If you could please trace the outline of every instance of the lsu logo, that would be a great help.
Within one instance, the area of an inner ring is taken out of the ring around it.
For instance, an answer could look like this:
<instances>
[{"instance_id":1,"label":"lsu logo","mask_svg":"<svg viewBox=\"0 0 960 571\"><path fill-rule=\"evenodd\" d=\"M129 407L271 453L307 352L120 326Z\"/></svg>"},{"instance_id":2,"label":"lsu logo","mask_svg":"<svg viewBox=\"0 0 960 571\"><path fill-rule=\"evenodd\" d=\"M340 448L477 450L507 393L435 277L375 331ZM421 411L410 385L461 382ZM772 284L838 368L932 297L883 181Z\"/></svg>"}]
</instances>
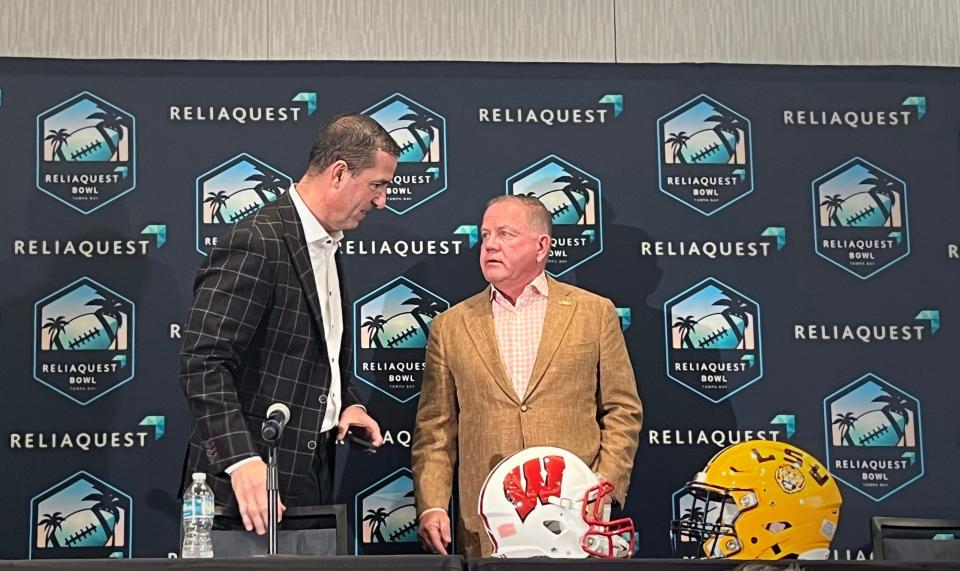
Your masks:
<instances>
[{"instance_id":1,"label":"lsu logo","mask_svg":"<svg viewBox=\"0 0 960 571\"><path fill-rule=\"evenodd\" d=\"M80 212L89 214L132 190L136 185L134 117L105 100L88 92L82 92L42 113L37 118L37 188Z\"/></svg>"},{"instance_id":2,"label":"lsu logo","mask_svg":"<svg viewBox=\"0 0 960 571\"><path fill-rule=\"evenodd\" d=\"M856 157L813 181L815 250L822 257L862 279L866 279L906 257L910 250L906 200L906 184L898 178L861 158Z\"/></svg>"},{"instance_id":3,"label":"lsu logo","mask_svg":"<svg viewBox=\"0 0 960 571\"><path fill-rule=\"evenodd\" d=\"M222 235L228 231L230 226L247 218L264 206L276 200L292 186L292 179L278 170L248 154L242 153L217 166L196 179L197 250L205 256Z\"/></svg>"},{"instance_id":4,"label":"lsu logo","mask_svg":"<svg viewBox=\"0 0 960 571\"><path fill-rule=\"evenodd\" d=\"M556 277L561 276L601 253L603 248L603 238L601 208L601 182L589 173L554 155L550 155L533 164L507 179L505 192L509 195L521 195L536 197L551 214L553 229L552 243L546 271Z\"/></svg>"},{"instance_id":5,"label":"lsu logo","mask_svg":"<svg viewBox=\"0 0 960 571\"><path fill-rule=\"evenodd\" d=\"M133 302L94 280L84 277L38 301L35 306L34 375L35 379L81 405L86 405L132 379L134 375L134 307Z\"/></svg>"},{"instance_id":6,"label":"lsu logo","mask_svg":"<svg viewBox=\"0 0 960 571\"><path fill-rule=\"evenodd\" d=\"M921 439L921 409L919 401L902 390L872 373L868 373L828 396L824 402L827 436L827 455L831 472L841 481L876 501L884 499L923 475L924 471L923 449Z\"/></svg>"},{"instance_id":7,"label":"lsu logo","mask_svg":"<svg viewBox=\"0 0 960 571\"><path fill-rule=\"evenodd\" d=\"M542 458L542 468L540 458L528 460L523 464L523 476L522 480L520 466L514 467L505 477L503 481L503 489L506 499L514 505L521 521L525 521L527 516L536 508L538 500L541 505L547 505L549 496L560 497L565 463L563 456L549 455ZM541 468L546 474L546 480L541 473Z\"/></svg>"},{"instance_id":8,"label":"lsu logo","mask_svg":"<svg viewBox=\"0 0 960 571\"><path fill-rule=\"evenodd\" d=\"M398 214L403 214L444 191L447 186L446 121L441 115L397 92L362 112L377 121L391 136L401 149L393 181L388 185L386 208Z\"/></svg>"},{"instance_id":9,"label":"lsu logo","mask_svg":"<svg viewBox=\"0 0 960 571\"><path fill-rule=\"evenodd\" d=\"M433 318L449 307L449 302L404 277L400 277L361 298L354 305L354 335L355 373L357 377L400 402L406 402L418 396L423 373L424 354Z\"/></svg>"},{"instance_id":10,"label":"lsu logo","mask_svg":"<svg viewBox=\"0 0 960 571\"><path fill-rule=\"evenodd\" d=\"M84 471L80 471L33 498L30 507L31 519L29 553L30 559L71 558L131 558L133 500L120 490Z\"/></svg>"},{"instance_id":11,"label":"lsu logo","mask_svg":"<svg viewBox=\"0 0 960 571\"><path fill-rule=\"evenodd\" d=\"M355 545L355 554L418 554L423 553L417 538L417 518L412 478L409 468L401 468L358 493L355 498L356 524L357 531Z\"/></svg>"},{"instance_id":12,"label":"lsu logo","mask_svg":"<svg viewBox=\"0 0 960 571\"><path fill-rule=\"evenodd\" d=\"M753 191L752 140L750 123L747 118L705 94L701 94L658 119L659 182L661 191L701 213L710 216Z\"/></svg>"},{"instance_id":13,"label":"lsu logo","mask_svg":"<svg viewBox=\"0 0 960 571\"><path fill-rule=\"evenodd\" d=\"M758 304L736 290L713 278L708 278L667 301L664 306L667 361L667 373L669 377L712 402L720 402L750 385L763 376L760 327L760 313Z\"/></svg>"}]
</instances>

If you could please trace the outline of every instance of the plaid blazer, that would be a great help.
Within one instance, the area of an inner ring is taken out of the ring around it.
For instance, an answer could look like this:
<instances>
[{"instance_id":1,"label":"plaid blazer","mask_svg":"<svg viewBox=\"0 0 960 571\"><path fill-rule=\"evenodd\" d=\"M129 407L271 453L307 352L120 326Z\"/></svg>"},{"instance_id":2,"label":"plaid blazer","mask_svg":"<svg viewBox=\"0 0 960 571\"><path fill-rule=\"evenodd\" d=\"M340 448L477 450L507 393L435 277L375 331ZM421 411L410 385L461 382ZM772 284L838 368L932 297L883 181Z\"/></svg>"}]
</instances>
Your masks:
<instances>
[{"instance_id":1,"label":"plaid blazer","mask_svg":"<svg viewBox=\"0 0 960 571\"><path fill-rule=\"evenodd\" d=\"M218 504L235 507L235 499L226 468L244 458L259 454L266 462L267 448L258 435L268 407L275 402L285 403L292 413L278 449L279 489L286 503L293 480L310 473L329 391L331 359L324 342L323 325L314 275L300 220L288 193L235 226L219 240L198 272L194 285L194 297L185 326L180 361L180 380L194 419L180 490L188 486L191 472L205 472ZM341 367L342 409L359 401L350 386L352 339L350 316L342 271L340 280L344 317L343 338L336 365ZM339 252L335 257L339 272L342 267Z\"/></svg>"}]
</instances>

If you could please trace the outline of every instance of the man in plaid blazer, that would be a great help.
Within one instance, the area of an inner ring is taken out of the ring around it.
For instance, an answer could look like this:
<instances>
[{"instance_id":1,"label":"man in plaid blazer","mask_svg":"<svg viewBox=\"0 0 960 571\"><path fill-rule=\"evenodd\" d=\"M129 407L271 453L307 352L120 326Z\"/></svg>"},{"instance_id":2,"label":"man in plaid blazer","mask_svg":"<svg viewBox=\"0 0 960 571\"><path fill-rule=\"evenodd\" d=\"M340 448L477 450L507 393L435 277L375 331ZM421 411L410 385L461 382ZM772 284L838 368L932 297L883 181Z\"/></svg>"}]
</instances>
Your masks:
<instances>
[{"instance_id":1,"label":"man in plaid blazer","mask_svg":"<svg viewBox=\"0 0 960 571\"><path fill-rule=\"evenodd\" d=\"M348 429L358 432L378 446L383 442L378 424L366 413L350 386L351 335L337 246L344 230L355 229L370 209L385 207L387 185L395 172L399 147L375 120L358 114L334 117L320 130L312 147L307 172L287 193L232 228L211 251L195 279L193 301L184 331L179 377L194 417L181 491L189 484L191 472L206 472L217 502L241 516L245 529L265 533L267 518L266 465L267 446L260 439L261 426L271 403L284 403L290 408L290 418L279 445L278 464L281 505L314 505L332 502L332 444L343 439Z\"/></svg>"}]
</instances>

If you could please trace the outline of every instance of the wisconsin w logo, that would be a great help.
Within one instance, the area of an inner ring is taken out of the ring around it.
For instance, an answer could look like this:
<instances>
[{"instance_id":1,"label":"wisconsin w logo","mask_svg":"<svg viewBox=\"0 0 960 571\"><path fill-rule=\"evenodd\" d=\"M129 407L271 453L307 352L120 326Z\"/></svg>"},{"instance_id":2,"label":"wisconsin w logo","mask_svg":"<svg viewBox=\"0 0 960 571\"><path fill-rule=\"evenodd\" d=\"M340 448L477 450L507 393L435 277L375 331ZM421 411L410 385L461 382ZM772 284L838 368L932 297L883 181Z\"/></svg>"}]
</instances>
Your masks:
<instances>
[{"instance_id":1,"label":"wisconsin w logo","mask_svg":"<svg viewBox=\"0 0 960 571\"><path fill-rule=\"evenodd\" d=\"M524 521L537 505L538 498L541 504L547 504L550 496L560 496L565 463L563 457L550 455L542 458L542 467L546 474L545 482L541 470L541 458L526 461L523 465L523 480L526 486L521 482L520 467L515 467L504 479L504 491L506 498L514 504L521 521Z\"/></svg>"}]
</instances>

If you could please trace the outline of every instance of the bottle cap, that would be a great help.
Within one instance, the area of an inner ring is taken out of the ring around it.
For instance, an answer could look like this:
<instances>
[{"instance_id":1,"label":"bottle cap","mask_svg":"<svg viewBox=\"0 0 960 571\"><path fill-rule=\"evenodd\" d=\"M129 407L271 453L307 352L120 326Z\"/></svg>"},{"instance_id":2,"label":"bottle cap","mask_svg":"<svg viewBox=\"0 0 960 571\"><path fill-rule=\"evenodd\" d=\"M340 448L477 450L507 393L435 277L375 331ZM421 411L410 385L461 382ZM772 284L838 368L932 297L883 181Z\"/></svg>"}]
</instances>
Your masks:
<instances>
[{"instance_id":1,"label":"bottle cap","mask_svg":"<svg viewBox=\"0 0 960 571\"><path fill-rule=\"evenodd\" d=\"M206 477L206 474L201 472L197 472L192 474L192 478L194 482L201 481L205 481Z\"/></svg>"}]
</instances>

